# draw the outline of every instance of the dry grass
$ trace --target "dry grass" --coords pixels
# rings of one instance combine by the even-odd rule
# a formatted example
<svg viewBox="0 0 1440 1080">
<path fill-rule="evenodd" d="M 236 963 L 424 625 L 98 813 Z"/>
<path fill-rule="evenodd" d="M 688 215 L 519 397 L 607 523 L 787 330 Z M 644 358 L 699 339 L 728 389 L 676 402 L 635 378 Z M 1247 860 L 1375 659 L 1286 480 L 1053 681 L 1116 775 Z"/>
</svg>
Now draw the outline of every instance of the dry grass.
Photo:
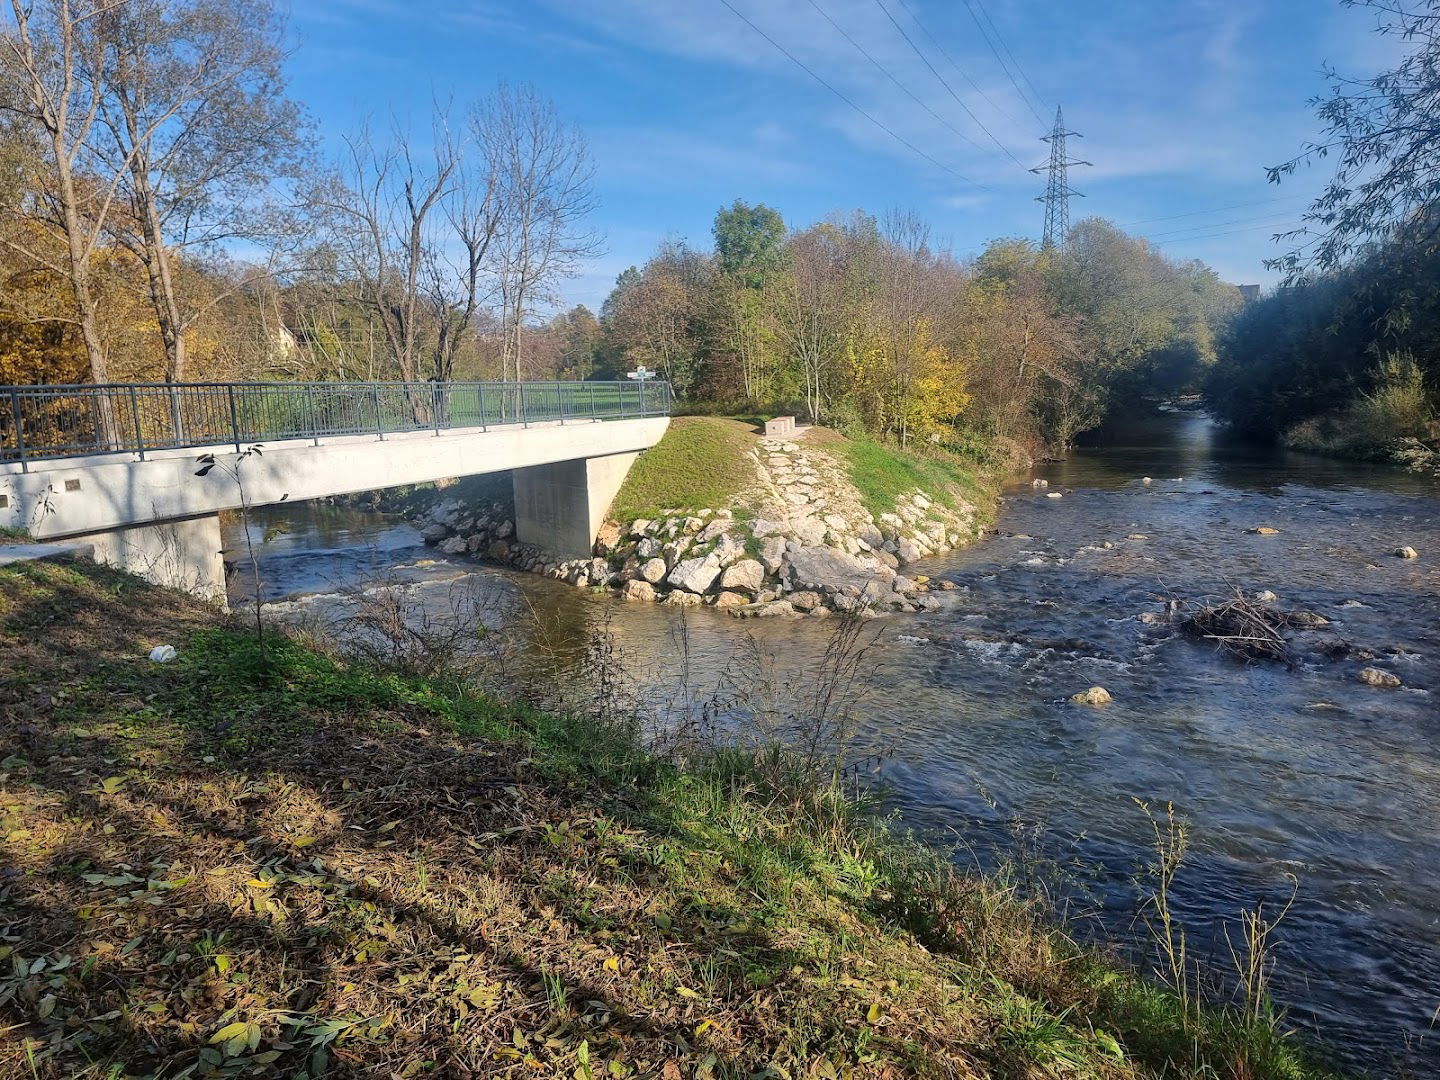
<svg viewBox="0 0 1440 1080">
<path fill-rule="evenodd" d="M 197 604 L 95 568 L 32 565 L 0 572 L 0 709 L 8 746 L 0 771 L 0 1075 L 21 1077 L 202 1076 L 665 1077 L 1302 1076 L 1291 1050 L 1199 1021 L 1182 1031 L 1166 993 L 1077 949 L 998 884 L 957 875 L 947 862 L 846 811 L 823 817 L 756 785 L 733 759 L 684 773 L 599 725 L 496 703 L 440 676 L 424 679 L 347 664 L 275 637 L 263 662 L 252 640 Z M 177 663 L 150 665 L 144 653 L 163 640 L 181 649 Z"/>
</svg>

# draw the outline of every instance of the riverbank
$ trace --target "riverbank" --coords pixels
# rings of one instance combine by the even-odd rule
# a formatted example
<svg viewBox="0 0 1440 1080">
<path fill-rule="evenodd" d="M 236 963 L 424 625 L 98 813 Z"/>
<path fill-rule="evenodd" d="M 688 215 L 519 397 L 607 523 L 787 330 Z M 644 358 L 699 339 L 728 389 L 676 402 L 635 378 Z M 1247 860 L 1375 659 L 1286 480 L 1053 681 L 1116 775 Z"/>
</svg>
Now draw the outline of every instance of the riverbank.
<svg viewBox="0 0 1440 1080">
<path fill-rule="evenodd" d="M 710 417 L 678 417 L 660 444 L 641 455 L 613 504 L 590 557 L 566 559 L 514 538 L 513 514 L 503 501 L 483 503 L 443 496 L 420 516 L 426 540 L 452 556 L 469 555 L 544 574 L 580 587 L 612 589 L 630 600 L 719 607 L 744 618 L 857 611 L 911 612 L 938 609 L 944 603 L 926 577 L 904 574 L 907 564 L 961 547 L 977 538 L 991 519 L 998 494 L 999 470 L 981 468 L 940 452 L 906 452 L 812 426 L 780 438 L 764 438 L 746 421 Z"/>
<path fill-rule="evenodd" d="M 1271 1023 L 1182 1007 L 1174 995 L 1072 941 L 1001 879 L 956 874 L 942 857 L 910 843 L 823 784 L 789 782 L 776 760 L 692 750 L 680 760 L 641 752 L 625 724 L 598 715 L 562 717 L 477 694 L 450 677 L 425 679 L 349 664 L 276 635 L 262 655 L 252 638 L 201 604 L 98 567 L 33 564 L 0 571 L 0 701 L 14 736 L 4 769 L 7 906 L 13 911 L 0 1003 L 9 1026 L 0 1048 L 8 1073 L 39 1076 L 166 1075 L 195 1064 L 199 1075 L 391 1074 L 723 1077 L 755 1074 L 834 1076 L 1319 1076 Z M 161 642 L 179 649 L 176 662 L 153 665 L 145 655 Z"/>
</svg>

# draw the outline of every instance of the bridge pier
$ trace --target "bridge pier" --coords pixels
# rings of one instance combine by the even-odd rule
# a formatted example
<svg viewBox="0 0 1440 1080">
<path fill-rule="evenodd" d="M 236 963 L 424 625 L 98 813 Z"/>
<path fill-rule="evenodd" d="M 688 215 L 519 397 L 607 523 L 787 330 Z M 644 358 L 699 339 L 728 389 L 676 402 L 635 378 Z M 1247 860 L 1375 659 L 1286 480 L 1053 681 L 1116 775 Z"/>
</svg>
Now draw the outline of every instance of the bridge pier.
<svg viewBox="0 0 1440 1080">
<path fill-rule="evenodd" d="M 66 543 L 92 545 L 94 561 L 134 573 L 156 584 L 181 590 L 222 605 L 226 602 L 225 576 L 219 514 L 200 516 L 143 525 L 135 525 L 68 537 Z"/>
<path fill-rule="evenodd" d="M 564 558 L 582 558 L 591 556 L 595 540 L 611 505 L 638 453 L 629 452 L 513 469 L 512 477 L 516 519 L 516 538 L 522 542 L 534 544 Z"/>
</svg>

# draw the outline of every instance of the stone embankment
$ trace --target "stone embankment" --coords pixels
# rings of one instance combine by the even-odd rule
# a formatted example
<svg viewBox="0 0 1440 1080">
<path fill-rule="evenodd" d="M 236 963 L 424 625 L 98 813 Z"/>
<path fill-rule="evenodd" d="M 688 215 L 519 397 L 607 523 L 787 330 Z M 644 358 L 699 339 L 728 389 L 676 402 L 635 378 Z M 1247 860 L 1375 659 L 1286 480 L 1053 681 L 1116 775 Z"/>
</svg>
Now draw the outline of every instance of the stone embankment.
<svg viewBox="0 0 1440 1080">
<path fill-rule="evenodd" d="M 481 558 L 552 577 L 580 587 L 611 588 L 627 599 L 730 609 L 736 616 L 827 615 L 833 612 L 912 612 L 941 605 L 937 594 L 954 586 L 903 573 L 907 563 L 971 542 L 980 532 L 976 509 L 953 492 L 907 491 L 890 511 L 875 516 L 866 510 L 839 457 L 820 447 L 807 447 L 802 436 L 794 440 L 758 440 L 753 452 L 754 486 L 738 507 L 664 511 L 652 519 L 606 523 L 589 559 L 560 559 L 535 545 L 517 542 L 505 508 L 497 505 L 476 509 L 452 500 L 433 506 L 423 521 L 423 537 L 446 554 Z"/>
</svg>

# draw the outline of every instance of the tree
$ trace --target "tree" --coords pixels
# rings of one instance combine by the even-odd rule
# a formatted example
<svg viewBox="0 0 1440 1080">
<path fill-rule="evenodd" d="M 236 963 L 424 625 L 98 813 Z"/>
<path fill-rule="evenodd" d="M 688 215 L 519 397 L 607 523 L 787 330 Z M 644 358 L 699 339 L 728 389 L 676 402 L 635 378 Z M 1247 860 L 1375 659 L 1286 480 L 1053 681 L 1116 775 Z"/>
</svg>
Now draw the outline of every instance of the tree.
<svg viewBox="0 0 1440 1080">
<path fill-rule="evenodd" d="M 702 350 L 700 317 L 705 309 L 705 295 L 711 283 L 712 268 L 708 259 L 678 244 L 669 244 L 647 263 L 637 279 L 618 288 L 606 305 L 611 311 L 609 337 L 631 363 L 643 364 L 661 372 L 671 384 L 677 396 L 686 396 L 699 381 Z"/>
<path fill-rule="evenodd" d="M 451 193 L 451 179 L 460 163 L 444 112 L 437 112 L 433 122 L 430 155 L 418 154 L 409 133 L 395 126 L 389 144 L 378 144 L 368 128 L 345 138 L 342 171 L 312 197 L 314 207 L 329 219 L 337 245 L 359 287 L 361 297 L 374 314 L 404 382 L 419 380 L 422 348 L 439 337 L 434 310 L 422 285 L 434 269 L 439 243 L 435 235 L 438 205 Z"/>
<path fill-rule="evenodd" d="M 472 132 L 484 148 L 503 209 L 495 239 L 499 271 L 502 343 L 502 373 L 519 379 L 524 324 L 539 304 L 552 301 L 555 283 L 573 273 L 583 259 L 600 253 L 600 239 L 583 224 L 596 203 L 591 187 L 593 168 L 582 133 L 561 120 L 554 106 L 530 86 L 510 87 L 502 83 L 478 114 Z"/>
<path fill-rule="evenodd" d="M 720 273 L 715 292 L 713 318 L 722 349 L 736 360 L 742 389 L 747 402 L 777 397 L 778 360 L 774 351 L 775 333 L 770 320 L 768 288 L 776 279 L 786 261 L 785 226 L 778 212 L 763 205 L 751 206 L 737 199 L 732 205 L 717 212 L 713 227 L 717 267 Z"/>
<path fill-rule="evenodd" d="M 751 206 L 738 199 L 732 205 L 717 212 L 713 227 L 717 263 L 722 273 L 737 277 L 750 288 L 761 289 L 769 277 L 779 270 L 785 259 L 785 225 L 779 212 L 762 204 Z"/>
<path fill-rule="evenodd" d="M 91 153 L 118 177 L 127 212 L 114 218 L 111 229 L 142 263 L 165 354 L 167 380 L 182 381 L 186 372 L 186 333 L 209 309 L 233 293 L 227 289 L 194 304 L 177 287 L 175 258 L 190 252 L 209 253 L 238 240 L 278 247 L 284 226 L 264 198 L 275 177 L 295 171 L 305 126 L 299 108 L 284 96 L 284 21 L 272 0 L 127 0 L 104 7 L 95 23 L 104 67 L 95 74 L 100 109 Z M 238 289 L 269 268 L 229 279 Z"/>
<path fill-rule="evenodd" d="M 935 352 L 935 338 L 946 336 L 946 328 L 937 325 L 949 314 L 944 303 L 947 283 L 942 280 L 956 269 L 929 248 L 929 227 L 912 212 L 891 212 L 882 223 L 882 242 L 875 251 L 875 269 L 869 274 L 872 291 L 869 313 L 880 345 L 881 371 L 872 391 L 879 407 L 874 419 L 877 429 L 907 445 L 914 432 L 912 422 L 917 417 L 916 399 L 936 378 L 934 368 L 944 354 Z"/>
<path fill-rule="evenodd" d="M 1062 256 L 1054 261 L 1047 278 L 1061 310 L 1075 319 L 1086 361 L 1081 379 L 1067 405 L 1066 431 L 1060 433 L 1063 440 L 1102 421 L 1120 388 L 1135 394 L 1145 391 L 1144 377 L 1148 357 L 1176 340 L 1177 321 L 1187 302 L 1187 292 L 1175 268 L 1142 239 L 1131 237 L 1107 221 L 1091 217 L 1075 225 Z"/>
<path fill-rule="evenodd" d="M 25 134 L 34 136 L 34 155 L 25 158 L 32 171 L 27 186 L 28 196 L 16 206 L 24 218 L 61 240 L 56 254 L 8 229 L 4 241 L 12 250 L 66 278 L 73 302 L 73 323 L 79 328 L 92 383 L 109 382 L 108 364 L 97 321 L 91 266 L 105 233 L 124 173 L 97 176 L 88 170 L 88 150 L 103 98 L 94 76 L 104 65 L 103 41 L 95 26 L 109 5 L 97 0 L 46 0 L 34 5 L 10 0 L 15 26 L 3 39 L 4 85 L 0 106 L 24 122 Z M 102 397 L 102 423 L 107 441 L 112 440 L 116 426 L 108 397 Z"/>
<path fill-rule="evenodd" d="M 1340 270 L 1277 292 L 1244 308 L 1219 337 L 1219 358 L 1210 373 L 1206 396 L 1217 413 L 1242 431 L 1357 455 L 1383 455 L 1395 451 L 1398 440 L 1440 436 L 1431 424 L 1440 404 L 1440 250 L 1425 251 L 1403 241 L 1377 249 Z"/>
<path fill-rule="evenodd" d="M 973 421 L 987 436 L 1062 443 L 1070 437 L 1069 404 L 1075 393 L 1080 349 L 1075 319 L 1062 313 L 1045 280 L 1052 256 L 1024 240 L 1001 240 L 992 243 L 974 263 L 973 274 L 964 291 L 958 340 L 969 374 Z"/>
<path fill-rule="evenodd" d="M 562 377 L 584 380 L 590 378 L 594 370 L 597 351 L 600 345 L 601 331 L 599 322 L 586 306 L 578 305 L 568 311 L 556 316 L 551 323 L 550 330 L 558 336 L 558 372 Z"/>
<path fill-rule="evenodd" d="M 1424 252 L 1435 249 L 1440 232 L 1440 213 L 1436 212 L 1436 192 L 1440 190 L 1440 25 L 1440 0 L 1341 0 L 1345 5 L 1377 12 L 1377 33 L 1406 43 L 1410 51 L 1395 69 L 1366 79 L 1347 78 L 1332 67 L 1325 69 L 1331 86 L 1329 97 L 1312 99 L 1324 126 L 1321 140 L 1308 144 L 1298 156 L 1266 170 L 1271 182 L 1278 184 L 1301 166 L 1332 158 L 1337 160 L 1331 180 L 1303 216 L 1308 226 L 1280 237 L 1294 244 L 1290 251 L 1267 264 L 1284 271 L 1290 284 L 1339 268 L 1353 256 L 1373 247 L 1403 243 Z"/>
<path fill-rule="evenodd" d="M 799 368 L 807 413 L 817 423 L 825 416 L 830 377 L 843 354 L 848 317 L 847 302 L 849 298 L 847 256 L 851 255 L 850 236 L 838 224 L 824 223 L 790 236 L 787 271 L 776 284 L 775 319 L 780 339 Z"/>
</svg>

